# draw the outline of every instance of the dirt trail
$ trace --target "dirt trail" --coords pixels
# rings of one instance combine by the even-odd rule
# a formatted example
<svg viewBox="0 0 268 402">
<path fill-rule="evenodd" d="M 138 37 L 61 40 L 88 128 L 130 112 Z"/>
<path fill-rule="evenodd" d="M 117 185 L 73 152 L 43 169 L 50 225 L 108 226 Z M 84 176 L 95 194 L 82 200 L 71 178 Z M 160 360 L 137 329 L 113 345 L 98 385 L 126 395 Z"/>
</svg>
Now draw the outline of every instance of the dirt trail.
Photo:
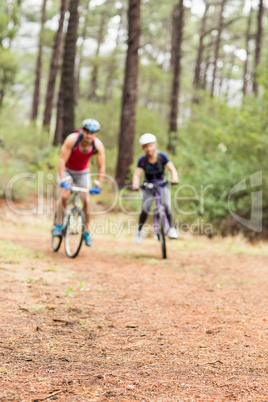
<svg viewBox="0 0 268 402">
<path fill-rule="evenodd" d="M 70 261 L 61 249 L 59 253 L 51 253 L 47 222 L 35 220 L 30 222 L 9 215 L 4 219 L 0 232 L 0 401 L 39 401 L 43 400 L 76 401 L 228 401 L 268 401 L 268 359 L 267 246 L 257 247 L 248 246 L 241 240 L 215 240 L 195 239 L 181 240 L 168 244 L 169 258 L 166 262 L 159 258 L 160 252 L 154 239 L 146 239 L 139 249 L 130 236 L 116 240 L 109 236 L 95 236 L 94 249 L 83 248 L 78 258 Z"/>
</svg>

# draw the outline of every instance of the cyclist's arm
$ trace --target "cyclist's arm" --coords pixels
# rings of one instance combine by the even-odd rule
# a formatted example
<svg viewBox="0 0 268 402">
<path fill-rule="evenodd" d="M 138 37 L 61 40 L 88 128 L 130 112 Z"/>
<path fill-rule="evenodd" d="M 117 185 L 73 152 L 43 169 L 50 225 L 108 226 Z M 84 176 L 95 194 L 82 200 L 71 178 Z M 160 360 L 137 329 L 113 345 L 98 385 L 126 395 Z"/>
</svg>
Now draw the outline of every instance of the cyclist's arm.
<svg viewBox="0 0 268 402">
<path fill-rule="evenodd" d="M 77 135 L 75 134 L 70 134 L 66 139 L 63 144 L 61 148 L 59 160 L 58 169 L 60 180 L 63 180 L 66 164 L 71 154 L 73 146 L 74 146 L 77 139 Z"/>
<path fill-rule="evenodd" d="M 167 169 L 171 172 L 171 181 L 174 185 L 175 184 L 179 182 L 178 175 L 177 171 L 172 161 L 169 161 L 166 165 Z"/>
<path fill-rule="evenodd" d="M 104 177 L 106 167 L 105 152 L 103 144 L 99 139 L 96 143 L 96 148 L 98 152 L 97 152 L 96 156 L 98 168 L 98 172 L 97 181 L 101 184 L 102 181 Z"/>
<path fill-rule="evenodd" d="M 141 175 L 143 171 L 143 169 L 138 167 L 136 167 L 136 168 L 133 175 L 132 185 L 132 189 L 134 190 L 138 190 L 139 188 Z"/>
</svg>

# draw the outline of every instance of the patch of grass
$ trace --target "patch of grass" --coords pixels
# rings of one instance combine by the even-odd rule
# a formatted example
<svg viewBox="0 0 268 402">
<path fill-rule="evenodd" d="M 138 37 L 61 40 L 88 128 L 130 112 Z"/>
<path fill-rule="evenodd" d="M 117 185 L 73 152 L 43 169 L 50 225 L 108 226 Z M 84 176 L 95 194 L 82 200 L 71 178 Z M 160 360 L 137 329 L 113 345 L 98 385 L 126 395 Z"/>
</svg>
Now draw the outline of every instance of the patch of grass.
<svg viewBox="0 0 268 402">
<path fill-rule="evenodd" d="M 75 296 L 73 287 L 69 286 L 68 287 L 66 291 L 65 294 L 67 297 L 73 297 Z"/>
<path fill-rule="evenodd" d="M 4 367 L 0 367 L 0 373 L 10 376 L 13 375 L 15 375 L 15 373 L 11 371 Z"/>
<path fill-rule="evenodd" d="M 24 280 L 21 281 L 24 283 L 32 284 L 37 282 L 37 280 L 35 280 L 35 279 L 31 277 L 28 277 Z"/>
<path fill-rule="evenodd" d="M 251 285 L 257 282 L 258 281 L 247 278 L 239 278 L 235 280 L 235 283 L 239 285 Z"/>
<path fill-rule="evenodd" d="M 34 254 L 34 258 L 37 259 L 43 259 L 45 257 L 44 253 L 40 252 L 37 252 Z"/>
<path fill-rule="evenodd" d="M 185 251 L 192 250 L 201 250 L 205 248 L 206 248 L 206 243 L 199 240 L 201 239 L 190 239 L 189 240 L 185 239 L 179 239 L 178 243 L 172 240 L 172 245 L 171 247 L 174 249 L 180 249 L 180 251 L 182 251 L 187 250 Z M 170 248 L 170 244 L 168 245 Z"/>
<path fill-rule="evenodd" d="M 236 236 L 238 237 L 224 239 L 223 241 L 214 243 L 213 244 L 214 249 L 221 254 L 227 251 L 231 255 L 237 255 L 262 256 L 268 256 L 268 246 L 266 243 L 260 242 L 254 245 L 249 243 L 243 238 L 240 236 Z"/>
<path fill-rule="evenodd" d="M 43 305 L 39 304 L 36 304 L 29 306 L 29 309 L 32 309 L 36 311 L 41 311 L 45 310 L 46 307 Z"/>
<path fill-rule="evenodd" d="M 59 267 L 57 264 L 52 264 L 48 266 L 45 270 L 45 272 L 54 272 L 58 271 Z"/>
<path fill-rule="evenodd" d="M 81 318 L 80 323 L 82 326 L 86 326 L 90 325 L 90 323 L 89 319 L 82 319 Z"/>
<path fill-rule="evenodd" d="M 10 263 L 20 263 L 26 258 L 33 258 L 34 254 L 32 250 L 31 250 L 26 247 L 15 244 L 11 241 L 7 240 L 0 240 L 1 256 L 1 260 L 7 261 Z"/>
<path fill-rule="evenodd" d="M 36 380 L 39 382 L 47 381 L 49 379 L 46 377 L 36 377 Z"/>
</svg>

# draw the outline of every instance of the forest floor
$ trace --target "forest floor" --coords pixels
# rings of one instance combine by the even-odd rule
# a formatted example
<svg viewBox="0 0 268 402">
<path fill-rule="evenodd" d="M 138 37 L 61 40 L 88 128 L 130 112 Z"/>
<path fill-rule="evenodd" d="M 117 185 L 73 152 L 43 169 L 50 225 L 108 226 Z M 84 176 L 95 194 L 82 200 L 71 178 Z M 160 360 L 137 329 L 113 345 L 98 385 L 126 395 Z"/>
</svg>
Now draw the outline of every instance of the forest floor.
<svg viewBox="0 0 268 402">
<path fill-rule="evenodd" d="M 263 243 L 253 246 L 241 238 L 211 239 L 186 236 L 176 241 L 168 241 L 168 260 L 160 259 L 160 247 L 153 238 L 146 238 L 141 246 L 134 245 L 133 236 L 123 235 L 117 239 L 110 235 L 94 234 L 94 248 L 83 247 L 78 257 L 73 260 L 66 257 L 63 246 L 58 253 L 51 252 L 50 233 L 51 220 L 44 216 L 29 217 L 16 215 L 2 205 L 0 235 L 0 401 L 208 401 L 268 401 L 268 245 Z M 118 217 L 109 215 L 109 223 Z"/>
</svg>

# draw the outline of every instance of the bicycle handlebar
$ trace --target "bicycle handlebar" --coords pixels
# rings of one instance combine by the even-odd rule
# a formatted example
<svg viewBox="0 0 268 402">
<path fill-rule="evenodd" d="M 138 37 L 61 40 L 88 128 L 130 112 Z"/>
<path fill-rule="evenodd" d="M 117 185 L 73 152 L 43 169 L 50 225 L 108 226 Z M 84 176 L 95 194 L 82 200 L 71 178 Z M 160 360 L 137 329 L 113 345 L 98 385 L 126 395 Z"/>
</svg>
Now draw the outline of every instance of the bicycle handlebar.
<svg viewBox="0 0 268 402">
<path fill-rule="evenodd" d="M 77 192 L 77 193 L 81 192 L 79 193 L 90 193 L 90 190 L 89 189 L 75 186 L 72 186 L 71 188 L 71 192 L 73 193 Z"/>
<path fill-rule="evenodd" d="M 173 183 L 169 180 L 164 180 L 166 181 L 158 182 L 144 182 L 141 186 L 140 184 L 140 189 L 152 189 L 164 186 L 165 185 L 169 185 L 167 184 L 174 185 L 178 183 Z"/>
<path fill-rule="evenodd" d="M 71 186 L 70 190 L 72 194 L 73 193 L 80 193 L 93 194 L 97 194 L 95 193 L 91 193 L 91 190 L 93 189 L 90 189 L 82 187 L 75 186 Z M 65 182 L 72 178 L 71 176 L 67 176 L 61 181 L 64 182 Z"/>
<path fill-rule="evenodd" d="M 94 195 L 98 193 L 93 192 L 95 193 L 91 192 L 92 189 L 89 190 L 89 189 L 81 187 L 73 186 L 72 186 L 70 190 L 71 190 L 71 193 L 80 193 L 93 194 L 94 194 Z"/>
</svg>

